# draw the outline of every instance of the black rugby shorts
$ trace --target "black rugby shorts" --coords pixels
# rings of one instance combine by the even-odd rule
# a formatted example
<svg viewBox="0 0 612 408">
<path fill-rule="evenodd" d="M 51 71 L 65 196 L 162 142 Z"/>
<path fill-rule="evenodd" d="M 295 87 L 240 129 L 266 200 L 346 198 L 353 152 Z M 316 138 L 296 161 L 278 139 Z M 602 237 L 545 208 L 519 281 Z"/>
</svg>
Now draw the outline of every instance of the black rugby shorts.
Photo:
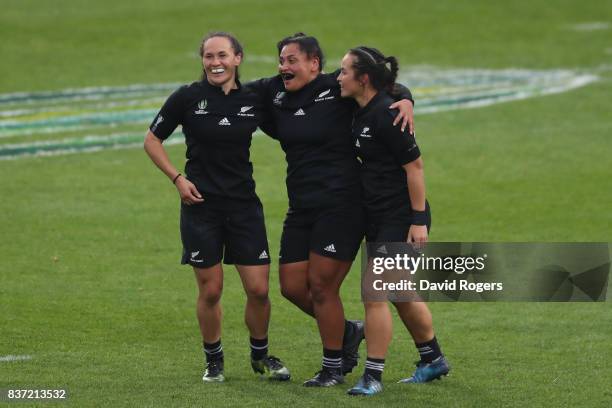
<svg viewBox="0 0 612 408">
<path fill-rule="evenodd" d="M 188 264 L 198 268 L 208 268 L 222 261 L 226 264 L 251 265 L 262 265 L 270 263 L 269 251 L 264 219 L 263 207 L 259 200 L 240 201 L 236 200 L 228 200 L 221 202 L 210 202 L 206 200 L 201 204 L 189 205 L 181 204 L 180 227 L 183 249 L 182 264 Z"/>
<path fill-rule="evenodd" d="M 371 216 L 367 216 L 366 238 L 366 242 L 406 242 L 408 234 L 412 221 L 411 209 L 408 207 L 391 211 L 387 214 Z M 431 213 L 428 201 L 426 201 L 427 230 L 429 231 L 431 226 Z"/>
<path fill-rule="evenodd" d="M 364 235 L 365 223 L 365 213 L 361 205 L 348 205 L 309 209 L 289 209 L 285 219 L 281 239 L 279 263 L 283 264 L 304 261 L 308 260 L 311 251 L 320 255 L 339 260 L 346 261 L 354 260 Z"/>
</svg>

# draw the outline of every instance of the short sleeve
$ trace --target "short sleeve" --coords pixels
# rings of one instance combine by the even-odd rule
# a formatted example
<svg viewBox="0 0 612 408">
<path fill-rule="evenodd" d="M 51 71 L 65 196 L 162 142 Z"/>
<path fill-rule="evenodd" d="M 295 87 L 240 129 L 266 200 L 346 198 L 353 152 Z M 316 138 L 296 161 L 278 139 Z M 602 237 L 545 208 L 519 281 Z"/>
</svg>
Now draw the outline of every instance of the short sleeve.
<svg viewBox="0 0 612 408">
<path fill-rule="evenodd" d="M 399 83 L 395 83 L 392 91 L 390 94 L 395 101 L 399 101 L 403 99 L 406 99 L 411 101 L 414 107 L 414 99 L 410 90 L 410 89 L 403 85 Z"/>
<path fill-rule="evenodd" d="M 248 91 L 256 93 L 260 99 L 262 105 L 266 105 L 269 99 L 269 95 L 271 94 L 271 88 L 273 85 L 273 81 L 275 77 L 270 77 L 266 78 L 262 78 L 257 80 L 251 81 L 247 83 L 242 85 Z"/>
<path fill-rule="evenodd" d="M 150 131 L 159 139 L 164 140 L 168 138 L 173 133 L 177 126 L 181 123 L 184 112 L 184 91 L 187 87 L 181 87 L 172 94 L 170 95 L 149 127 Z"/>
<path fill-rule="evenodd" d="M 273 85 L 273 81 L 275 77 L 270 77 L 268 78 L 263 78 L 249 82 L 243 85 L 244 89 L 257 95 L 260 101 L 262 108 L 262 113 L 258 125 L 261 130 L 270 137 L 276 138 L 276 128 L 274 119 L 269 101 L 272 99 L 268 96 L 272 93 L 271 89 Z"/>
<path fill-rule="evenodd" d="M 419 158 L 421 154 L 419 148 L 413 135 L 406 131 L 402 132 L 400 126 L 393 126 L 393 121 L 398 112 L 397 110 L 385 109 L 379 116 L 376 129 L 375 137 L 388 148 L 397 163 L 403 165 L 411 162 Z"/>
</svg>

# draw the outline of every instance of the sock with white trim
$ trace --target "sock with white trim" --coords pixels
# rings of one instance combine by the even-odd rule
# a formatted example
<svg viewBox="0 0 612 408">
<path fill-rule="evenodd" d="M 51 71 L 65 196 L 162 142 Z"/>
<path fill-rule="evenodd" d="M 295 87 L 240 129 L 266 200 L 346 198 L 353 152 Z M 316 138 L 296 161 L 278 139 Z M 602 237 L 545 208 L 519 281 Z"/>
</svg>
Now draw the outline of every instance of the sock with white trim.
<svg viewBox="0 0 612 408">
<path fill-rule="evenodd" d="M 430 363 L 442 355 L 439 345 L 435 336 L 434 336 L 432 340 L 422 343 L 415 343 L 420 356 L 420 358 L 422 363 Z"/>
<path fill-rule="evenodd" d="M 380 359 L 368 357 L 365 364 L 365 374 L 368 374 L 374 378 L 378 381 L 381 381 L 384 368 L 385 364 L 385 359 Z"/>
<path fill-rule="evenodd" d="M 221 344 L 221 338 L 217 342 L 213 343 L 208 343 L 204 342 L 203 345 L 207 364 L 212 361 L 223 361 L 224 358 L 222 345 Z"/>
<path fill-rule="evenodd" d="M 257 361 L 263 359 L 268 353 L 268 337 L 261 339 L 256 339 L 250 336 L 250 340 L 251 358 Z"/>
</svg>

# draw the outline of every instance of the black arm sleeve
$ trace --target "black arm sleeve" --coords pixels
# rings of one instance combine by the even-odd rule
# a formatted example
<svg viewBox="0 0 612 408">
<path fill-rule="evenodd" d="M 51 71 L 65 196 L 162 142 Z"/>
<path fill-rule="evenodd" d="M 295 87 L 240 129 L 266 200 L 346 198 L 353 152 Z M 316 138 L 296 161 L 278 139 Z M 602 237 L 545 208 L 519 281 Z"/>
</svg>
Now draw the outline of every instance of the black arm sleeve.
<svg viewBox="0 0 612 408">
<path fill-rule="evenodd" d="M 408 132 L 402 132 L 399 126 L 392 126 L 392 119 L 397 115 L 397 111 L 387 109 L 380 116 L 377 125 L 375 135 L 389 150 L 398 164 L 403 165 L 411 162 L 419 158 L 421 154 L 414 137 Z"/>
<path fill-rule="evenodd" d="M 258 95 L 262 108 L 263 114 L 258 126 L 264 133 L 271 137 L 276 138 L 276 128 L 272 113 L 272 108 L 269 102 L 271 101 L 271 94 L 272 82 L 275 77 L 270 77 L 268 78 L 263 78 L 248 82 L 242 86 L 247 90 L 255 93 Z"/>
<path fill-rule="evenodd" d="M 407 99 L 411 101 L 414 107 L 414 100 L 411 92 L 408 88 L 401 84 L 397 83 L 395 83 L 392 91 L 390 95 L 395 101 L 399 101 L 403 99 Z"/>
<path fill-rule="evenodd" d="M 166 140 L 174 131 L 179 124 L 181 124 L 185 107 L 184 104 L 184 91 L 187 87 L 183 86 L 170 95 L 153 121 L 149 126 L 149 130 L 160 140 Z"/>
<path fill-rule="evenodd" d="M 267 102 L 270 91 L 272 84 L 272 80 L 276 77 L 270 77 L 266 78 L 262 78 L 257 80 L 251 81 L 242 86 L 247 90 L 254 92 L 261 98 L 261 102 L 265 104 Z"/>
</svg>

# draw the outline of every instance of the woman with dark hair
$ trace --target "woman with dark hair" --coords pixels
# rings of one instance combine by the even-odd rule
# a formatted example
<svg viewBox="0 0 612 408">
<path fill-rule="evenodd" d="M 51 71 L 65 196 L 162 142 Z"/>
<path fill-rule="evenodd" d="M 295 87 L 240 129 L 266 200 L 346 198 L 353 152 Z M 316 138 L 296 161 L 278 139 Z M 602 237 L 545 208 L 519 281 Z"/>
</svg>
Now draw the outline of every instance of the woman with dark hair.
<svg viewBox="0 0 612 408">
<path fill-rule="evenodd" d="M 366 47 L 358 47 L 351 50 L 344 56 L 338 78 L 342 97 L 354 99 L 360 107 L 355 113 L 352 128 L 353 143 L 361 162 L 361 179 L 367 216 L 366 242 L 412 242 L 422 246 L 427 240 L 431 219 L 429 205 L 426 201 L 423 162 L 413 134 L 400 132 L 389 124 L 396 112 L 388 108 L 393 99 L 388 94 L 394 85 L 398 69 L 397 60 L 393 57 L 386 57 L 377 49 Z M 449 366 L 441 351 L 434 333 L 431 314 L 425 302 L 393 302 L 404 324 L 412 336 L 421 357 L 414 375 L 400 382 L 419 383 L 430 381 L 448 373 Z M 391 340 L 392 320 L 387 302 L 369 302 L 364 302 L 366 317 L 365 333 L 367 346 L 367 358 L 365 372 L 354 387 L 347 392 L 352 395 L 371 395 L 382 391 L 382 374 L 386 353 Z"/>
<path fill-rule="evenodd" d="M 268 296 L 268 284 L 270 259 L 262 206 L 256 194 L 249 153 L 252 134 L 258 126 L 264 127 L 265 113 L 263 102 L 259 95 L 242 86 L 238 80 L 238 68 L 243 58 L 243 49 L 235 37 L 225 32 L 213 32 L 203 39 L 200 50 L 203 67 L 203 77 L 201 81 L 182 86 L 169 97 L 153 121 L 145 138 L 144 148 L 151 159 L 177 188 L 181 201 L 180 227 L 183 246 L 182 263 L 193 267 L 199 291 L 197 302 L 197 313 L 207 365 L 203 376 L 205 382 L 224 381 L 223 368 L 223 350 L 221 344 L 221 322 L 222 314 L 220 301 L 223 284 L 222 259 L 225 264 L 235 264 L 246 292 L 245 321 L 250 334 L 251 360 L 253 370 L 274 380 L 288 380 L 291 374 L 279 359 L 268 354 L 268 328 L 270 316 L 270 302 Z M 185 172 L 184 176 L 172 165 L 162 144 L 173 132 L 181 124 L 187 146 Z"/>
<path fill-rule="evenodd" d="M 262 94 L 270 107 L 274 128 L 267 131 L 279 140 L 286 154 L 289 207 L 282 232 L 279 262 L 280 281 L 282 294 L 307 314 L 316 318 L 323 346 L 322 370 L 303 385 L 316 387 L 336 385 L 344 381 L 344 374 L 350 372 L 357 363 L 357 351 L 363 336 L 363 322 L 345 320 L 343 307 L 339 294 L 340 287 L 358 251 L 365 228 L 358 163 L 352 146 L 351 125 L 353 111 L 357 106 L 352 100 L 342 99 L 336 77 L 338 73 L 323 74 L 324 56 L 316 38 L 298 33 L 280 41 L 277 45 L 279 56 L 279 75 L 248 84 Z M 403 112 L 396 120 L 404 119 L 403 128 L 412 118 L 412 96 L 404 87 L 399 95 L 406 100 L 393 104 L 402 108 Z M 389 117 L 388 125 L 392 126 L 393 118 Z"/>
</svg>

